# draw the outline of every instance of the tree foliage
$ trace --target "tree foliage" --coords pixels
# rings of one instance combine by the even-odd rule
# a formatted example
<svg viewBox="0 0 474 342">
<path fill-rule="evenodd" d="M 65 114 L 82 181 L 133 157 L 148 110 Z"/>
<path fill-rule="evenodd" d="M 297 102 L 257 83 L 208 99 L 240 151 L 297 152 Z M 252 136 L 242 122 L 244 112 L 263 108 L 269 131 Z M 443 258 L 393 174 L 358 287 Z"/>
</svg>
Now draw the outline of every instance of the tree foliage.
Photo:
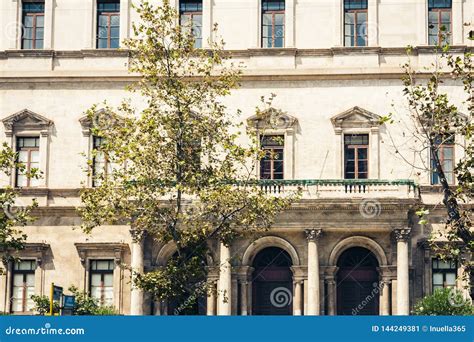
<svg viewBox="0 0 474 342">
<path fill-rule="evenodd" d="M 245 132 L 239 112 L 231 113 L 222 101 L 238 86 L 241 69 L 229 60 L 223 50 L 223 42 L 215 38 L 206 50 L 195 48 L 192 30 L 180 28 L 177 13 L 167 0 L 160 7 L 143 0 L 136 9 L 141 21 L 134 26 L 135 38 L 125 42 L 131 54 L 129 66 L 130 72 L 141 75 L 140 81 L 130 86 L 129 90 L 140 95 L 145 108 L 137 109 L 126 99 L 118 108 L 107 107 L 101 112 L 95 106 L 87 112 L 94 125 L 92 133 L 105 139 L 98 152 L 104 155 L 112 166 L 108 172 L 96 172 L 92 174 L 98 186 L 83 190 L 81 196 L 84 206 L 80 210 L 84 222 L 82 227 L 86 233 L 103 224 L 130 223 L 137 239 L 144 232 L 161 245 L 172 242 L 176 245 L 176 254 L 166 267 L 137 276 L 135 285 L 144 288 L 157 300 L 182 298 L 196 285 L 205 279 L 209 241 L 219 241 L 228 246 L 234 239 L 251 236 L 270 228 L 276 215 L 286 208 L 297 195 L 285 197 L 270 196 L 258 186 L 256 166 L 264 154 L 257 141 L 264 131 L 249 130 L 246 138 L 241 137 Z"/>
<path fill-rule="evenodd" d="M 434 294 L 424 297 L 415 304 L 414 311 L 415 315 L 427 316 L 448 315 L 474 315 L 474 308 L 470 300 L 464 298 L 461 292 L 455 289 L 447 288 L 435 290 Z"/>
<path fill-rule="evenodd" d="M 472 227 L 472 211 L 474 188 L 472 172 L 474 165 L 474 120 L 473 55 L 469 48 L 462 54 L 454 53 L 444 37 L 441 46 L 433 46 L 434 60 L 427 68 L 416 70 L 409 61 L 404 65 L 405 75 L 403 79 L 404 88 L 403 93 L 407 100 L 412 122 L 409 132 L 404 132 L 405 141 L 395 147 L 398 155 L 420 172 L 437 173 L 442 194 L 442 203 L 446 212 L 445 229 L 431 236 L 432 247 L 441 257 L 456 260 L 464 269 L 463 276 L 468 278 L 472 267 L 471 257 L 474 246 Z M 448 179 L 444 163 L 440 156 L 440 151 L 445 144 L 454 144 L 457 150 L 463 151 L 457 155 L 453 175 L 456 181 L 456 185 L 451 184 Z M 463 99 L 455 104 L 444 86 L 448 82 L 464 88 Z M 400 147 L 409 141 L 415 146 L 413 151 L 420 163 L 410 161 L 401 151 Z M 430 210 L 421 206 L 417 212 L 421 224 L 427 224 Z M 385 122 L 394 122 L 391 114 L 381 120 Z M 407 51 L 410 57 L 413 50 L 410 46 Z M 426 155 L 430 155 L 430 162 L 426 161 Z M 428 74 L 427 78 L 421 74 Z"/>
<path fill-rule="evenodd" d="M 118 313 L 113 306 L 108 306 L 100 305 L 97 299 L 90 296 L 86 292 L 80 291 L 76 286 L 70 286 L 68 290 L 75 296 L 75 306 L 72 312 L 73 315 L 118 315 Z M 50 311 L 50 298 L 45 295 L 32 295 L 31 298 L 35 304 L 34 311 L 39 315 L 47 315 Z M 60 306 L 58 301 L 53 301 L 53 313 L 57 315 L 60 311 Z"/>
<path fill-rule="evenodd" d="M 0 194 L 0 250 L 2 253 L 2 262 L 5 264 L 11 261 L 15 258 L 15 252 L 23 249 L 27 236 L 21 230 L 22 227 L 33 221 L 33 217 L 30 215 L 33 208 L 37 207 L 37 203 L 34 199 L 31 204 L 22 206 L 18 202 L 18 191 L 10 186 L 7 186 L 1 189 Z M 5 142 L 0 150 L 0 172 L 9 177 L 12 171 L 16 169 L 20 172 L 25 172 L 25 165 L 17 161 L 17 153 L 12 150 Z M 25 175 L 29 178 L 36 178 L 40 177 L 40 172 L 36 169 L 32 169 Z"/>
</svg>

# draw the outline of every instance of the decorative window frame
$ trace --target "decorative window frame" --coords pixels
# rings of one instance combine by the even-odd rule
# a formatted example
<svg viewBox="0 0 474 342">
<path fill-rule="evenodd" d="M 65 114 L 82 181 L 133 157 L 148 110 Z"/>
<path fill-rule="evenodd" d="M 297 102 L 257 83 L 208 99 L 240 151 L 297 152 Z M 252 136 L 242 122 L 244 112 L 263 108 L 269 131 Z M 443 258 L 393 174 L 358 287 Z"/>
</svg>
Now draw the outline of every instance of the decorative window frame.
<svg viewBox="0 0 474 342">
<path fill-rule="evenodd" d="M 201 29 L 202 49 L 209 48 L 209 41 L 212 41 L 213 37 L 212 35 L 213 27 L 213 20 L 212 22 L 213 15 L 213 11 L 212 0 L 202 0 L 202 25 Z M 180 11 L 180 0 L 174 0 L 174 5 L 172 1 L 171 3 L 179 15 Z"/>
<path fill-rule="evenodd" d="M 11 18 L 9 14 L 9 21 L 17 23 L 15 30 L 10 30 L 14 32 L 14 39 L 11 39 L 9 43 L 9 49 L 16 50 L 21 49 L 21 42 L 23 19 L 23 5 L 24 1 L 19 0 L 13 2 L 13 0 L 11 5 L 9 5 L 17 8 L 10 8 L 13 10 L 9 13 L 12 13 Z M 38 50 L 49 50 L 53 48 L 52 44 L 53 42 L 53 34 L 54 12 L 53 8 L 54 0 L 44 0 L 45 7 L 44 18 L 44 36 L 43 49 Z"/>
<path fill-rule="evenodd" d="M 295 8 L 296 0 L 285 0 L 285 35 L 284 44 L 283 48 L 295 48 Z M 260 49 L 266 49 L 262 47 L 262 0 L 256 0 L 257 9 L 256 7 L 257 21 L 258 29 L 256 30 L 257 34 L 255 37 L 256 41 L 254 44 L 255 48 Z M 274 48 L 268 48 L 271 49 L 276 49 Z"/>
<path fill-rule="evenodd" d="M 378 115 L 362 108 L 356 106 L 332 117 L 331 121 L 333 125 L 337 140 L 336 151 L 336 162 L 335 169 L 338 177 L 344 180 L 344 134 L 369 134 L 369 179 L 379 179 L 380 175 L 380 121 L 381 117 Z"/>
<path fill-rule="evenodd" d="M 460 135 L 456 133 L 454 129 L 450 133 L 454 135 L 454 149 L 453 151 L 454 155 L 453 164 L 453 168 L 455 167 L 457 162 L 465 156 L 465 152 L 466 142 L 464 138 Z M 420 181 L 425 185 L 432 187 L 440 187 L 442 184 L 432 184 L 432 174 L 431 170 L 432 164 L 432 157 L 430 148 L 427 148 L 425 153 L 422 157 L 426 161 L 426 165 L 429 169 L 420 177 Z M 469 116 L 462 112 L 458 112 L 458 114 L 462 120 L 469 121 Z M 417 129 L 422 129 L 422 122 L 416 120 L 415 123 Z M 455 186 L 458 182 L 454 174 L 454 183 L 449 185 Z M 427 146 L 429 147 L 429 142 L 426 142 Z"/>
<path fill-rule="evenodd" d="M 367 47 L 377 47 L 379 42 L 378 17 L 379 6 L 377 0 L 368 0 L 367 16 L 368 28 Z M 333 10 L 335 14 L 336 22 L 334 26 L 334 47 L 344 47 L 344 14 L 345 16 L 344 0 L 336 0 L 333 5 Z"/>
<path fill-rule="evenodd" d="M 417 246 L 421 252 L 422 258 L 422 262 L 424 263 L 423 282 L 423 296 L 429 295 L 433 293 L 433 275 L 432 260 L 439 256 L 436 254 L 436 249 L 437 248 L 433 249 L 433 244 L 429 241 L 425 239 L 418 242 Z M 466 290 L 465 286 L 468 285 L 463 278 L 464 271 L 462 263 L 458 263 L 456 272 L 457 272 L 456 286 L 455 287 L 458 291 L 465 292 L 467 296 L 470 290 Z M 444 223 L 431 223 L 431 230 L 439 229 L 440 226 L 444 227 Z M 435 241 L 435 246 L 438 248 L 444 247 L 445 243 L 444 241 Z M 467 258 L 470 256 L 464 255 L 461 257 Z"/>
<path fill-rule="evenodd" d="M 45 243 L 26 243 L 24 249 L 20 251 L 8 250 L 1 250 L 0 253 L 12 256 L 24 260 L 33 260 L 36 262 L 35 277 L 35 295 L 41 295 L 45 294 L 44 281 L 44 272 L 45 274 L 44 261 L 46 258 L 46 254 L 50 249 L 50 245 Z M 13 266 L 13 262 L 11 261 L 3 265 L 5 270 L 0 276 L 1 284 L 5 284 L 5 288 L 0 293 L 0 299 L 2 303 L 4 303 L 2 311 L 5 312 L 11 312 L 11 305 Z M 2 296 L 6 296 L 3 299 Z"/>
<path fill-rule="evenodd" d="M 125 281 L 124 278 L 124 270 L 121 266 L 124 262 L 125 254 L 130 251 L 128 244 L 122 243 L 74 243 L 81 262 L 84 268 L 84 278 L 82 289 L 88 293 L 90 286 L 90 266 L 91 260 L 114 260 L 115 264 L 113 272 L 114 304 L 115 309 L 122 313 L 124 304 L 124 297 L 123 299 Z"/>
<path fill-rule="evenodd" d="M 83 0 L 84 4 L 87 13 L 92 14 L 87 16 L 86 20 L 84 21 L 85 25 L 84 30 L 85 36 L 84 49 L 105 50 L 96 48 L 97 22 L 97 0 Z M 130 36 L 131 20 L 130 21 L 131 14 L 131 0 L 120 0 L 120 30 L 120 41 L 119 48 L 123 48 L 123 40 L 131 37 Z M 117 50 L 116 48 L 111 50 Z"/>
<path fill-rule="evenodd" d="M 43 116 L 26 109 L 24 109 L 5 118 L 2 121 L 4 125 L 6 138 L 10 138 L 10 146 L 15 152 L 17 147 L 17 138 L 35 136 L 39 137 L 40 143 L 39 151 L 40 155 L 40 169 L 43 173 L 43 176 L 39 180 L 38 188 L 48 188 L 49 172 L 50 136 L 52 132 L 52 128 L 54 124 L 52 120 L 50 120 Z M 15 187 L 15 170 L 12 170 L 10 178 L 10 185 Z"/>
<path fill-rule="evenodd" d="M 93 124 L 89 116 L 85 115 L 78 120 L 81 126 L 82 130 L 82 136 L 83 138 L 81 144 L 83 153 L 87 160 L 91 160 L 92 156 L 94 137 L 91 133 L 91 129 Z M 93 183 L 93 179 L 92 175 L 89 175 L 85 172 L 83 172 L 83 177 L 82 182 L 88 187 L 92 187 Z M 106 114 L 106 110 L 104 108 L 96 110 L 96 115 L 102 115 Z"/>
<path fill-rule="evenodd" d="M 260 142 L 260 130 L 265 130 L 264 135 L 280 135 L 284 136 L 284 179 L 295 179 L 296 136 L 298 123 L 298 120 L 294 117 L 281 110 L 272 107 L 267 110 L 261 115 L 254 115 L 247 119 L 247 124 L 250 129 L 256 130 L 258 135 L 257 137 Z M 259 161 L 257 161 L 256 176 L 260 177 L 260 169 L 258 166 Z"/>
</svg>

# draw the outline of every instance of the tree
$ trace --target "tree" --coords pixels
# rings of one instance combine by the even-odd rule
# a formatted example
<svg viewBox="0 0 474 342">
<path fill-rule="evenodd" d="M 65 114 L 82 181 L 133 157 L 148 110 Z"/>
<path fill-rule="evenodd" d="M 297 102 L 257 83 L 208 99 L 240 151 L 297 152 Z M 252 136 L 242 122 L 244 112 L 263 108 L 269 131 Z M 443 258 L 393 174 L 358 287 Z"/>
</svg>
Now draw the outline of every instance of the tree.
<svg viewBox="0 0 474 342">
<path fill-rule="evenodd" d="M 116 110 L 108 106 L 100 112 L 95 106 L 87 112 L 93 124 L 92 134 L 103 138 L 104 142 L 94 154 L 104 156 L 111 166 L 107 172 L 91 172 L 97 187 L 82 190 L 81 198 L 84 205 L 80 210 L 83 221 L 82 229 L 87 233 L 103 224 L 128 222 L 138 238 L 144 232 L 163 245 L 172 241 L 176 246 L 176 254 L 163 269 L 136 275 L 135 285 L 144 289 L 157 300 L 169 299 L 191 306 L 190 294 L 206 283 L 206 257 L 209 252 L 209 241 L 213 240 L 228 245 L 237 238 L 251 237 L 270 228 L 276 215 L 286 208 L 298 194 L 277 197 L 268 195 L 260 188 L 256 179 L 256 166 L 265 153 L 259 148 L 258 139 L 265 131 L 248 130 L 248 143 L 239 143 L 244 132 L 242 123 L 238 123 L 240 111 L 231 114 L 222 101 L 238 84 L 241 70 L 227 59 L 222 41 L 209 42 L 210 46 L 207 50 L 195 49 L 192 29 L 180 27 L 177 13 L 167 0 L 158 8 L 143 0 L 136 9 L 141 21 L 133 27 L 136 38 L 125 41 L 131 55 L 129 70 L 141 76 L 140 81 L 129 87 L 130 91 L 140 94 L 146 105 L 142 110 L 135 109 L 130 101 L 124 100 Z M 265 105 L 271 105 L 272 96 L 269 101 L 262 99 Z M 257 115 L 263 115 L 264 110 L 257 108 Z"/>
<path fill-rule="evenodd" d="M 412 151 L 421 163 L 413 163 L 400 149 L 401 144 L 395 145 L 396 153 L 408 163 L 418 170 L 437 175 L 443 194 L 442 202 L 446 211 L 445 230 L 436 234 L 431 237 L 432 246 L 442 258 L 454 259 L 464 267 L 464 277 L 468 278 L 472 267 L 471 256 L 474 246 L 472 227 L 472 210 L 474 182 L 472 172 L 474 165 L 474 109 L 473 64 L 472 54 L 469 48 L 461 56 L 452 52 L 445 34 L 441 33 L 441 45 L 433 47 L 435 58 L 434 62 L 429 67 L 421 71 L 430 73 L 428 79 L 424 80 L 412 66 L 410 62 L 404 64 L 405 75 L 403 81 L 404 86 L 403 93 L 406 97 L 411 115 L 411 124 L 408 132 L 404 132 L 407 141 L 411 140 L 416 148 Z M 450 143 L 463 151 L 453 170 L 453 176 L 457 181 L 455 186 L 448 181 L 446 165 L 440 156 L 444 145 Z M 458 86 L 462 84 L 464 91 L 464 101 L 458 104 L 466 108 L 467 112 L 462 113 L 442 87 L 449 79 Z M 417 213 L 421 218 L 420 223 L 427 223 L 427 216 L 430 212 L 422 206 Z M 392 113 L 388 117 L 381 118 L 383 122 L 393 122 Z M 427 165 L 425 159 L 428 152 L 431 157 L 431 163 Z M 407 51 L 410 56 L 413 50 L 410 46 Z M 439 243 L 440 238 L 444 238 L 447 243 Z M 440 29 L 445 33 L 445 28 Z"/>
<path fill-rule="evenodd" d="M 469 300 L 466 300 L 461 292 L 455 289 L 447 288 L 435 290 L 434 294 L 427 296 L 417 302 L 414 308 L 414 314 L 423 316 L 442 315 L 474 315 L 474 308 Z"/>
<path fill-rule="evenodd" d="M 22 232 L 20 228 L 33 221 L 33 217 L 30 215 L 33 208 L 37 207 L 37 203 L 34 199 L 30 205 L 23 206 L 19 206 L 17 202 L 18 195 L 18 191 L 9 186 L 5 186 L 0 193 L 0 205 L 3 210 L 0 210 L 0 251 L 2 251 L 2 262 L 5 264 L 15 259 L 15 252 L 23 249 L 28 236 Z M 20 172 L 25 172 L 25 165 L 17 161 L 17 153 L 12 150 L 5 142 L 0 152 L 0 172 L 4 173 L 6 176 L 10 176 L 12 171 L 16 169 Z M 40 172 L 36 169 L 32 169 L 25 175 L 29 178 L 36 178 L 40 177 Z"/>
</svg>

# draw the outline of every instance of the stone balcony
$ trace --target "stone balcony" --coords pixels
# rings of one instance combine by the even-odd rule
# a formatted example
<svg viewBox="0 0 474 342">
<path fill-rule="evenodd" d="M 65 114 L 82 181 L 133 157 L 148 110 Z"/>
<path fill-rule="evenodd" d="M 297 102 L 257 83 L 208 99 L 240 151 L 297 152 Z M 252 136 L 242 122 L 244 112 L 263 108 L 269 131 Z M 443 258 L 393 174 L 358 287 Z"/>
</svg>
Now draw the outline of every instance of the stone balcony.
<svg viewBox="0 0 474 342">
<path fill-rule="evenodd" d="M 255 182 L 265 191 L 270 194 L 289 194 L 301 190 L 302 199 L 346 198 L 385 198 L 414 199 L 419 197 L 419 187 L 414 181 L 406 179 L 394 180 L 356 179 L 343 179 L 339 180 L 329 179 L 325 180 L 321 179 L 310 179 L 306 180 L 259 180 Z"/>
<path fill-rule="evenodd" d="M 370 179 L 358 180 L 308 179 L 306 180 L 255 180 L 254 185 L 257 185 L 268 194 L 276 196 L 281 196 L 295 193 L 300 190 L 302 200 L 332 199 L 335 200 L 367 199 L 371 198 L 386 199 L 419 199 L 419 187 L 413 180 L 374 180 Z M 30 204 L 32 199 L 36 199 L 42 211 L 60 215 L 64 210 L 69 211 L 71 215 L 75 215 L 75 208 L 82 205 L 79 197 L 80 189 L 59 189 L 37 188 L 26 188 L 20 190 L 20 195 L 17 202 L 19 206 Z"/>
</svg>

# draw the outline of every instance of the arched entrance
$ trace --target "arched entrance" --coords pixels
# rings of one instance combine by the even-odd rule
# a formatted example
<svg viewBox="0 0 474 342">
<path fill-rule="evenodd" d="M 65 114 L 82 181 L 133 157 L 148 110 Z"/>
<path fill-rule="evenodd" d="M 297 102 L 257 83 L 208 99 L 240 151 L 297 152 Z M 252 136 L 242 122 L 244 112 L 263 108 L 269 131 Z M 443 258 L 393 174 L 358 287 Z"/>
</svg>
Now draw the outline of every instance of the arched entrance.
<svg viewBox="0 0 474 342">
<path fill-rule="evenodd" d="M 353 247 L 344 251 L 340 256 L 337 263 L 339 269 L 337 273 L 337 315 L 378 315 L 379 311 L 379 290 L 378 286 L 379 276 L 377 269 L 378 265 L 377 259 L 372 252 L 365 248 L 361 247 Z"/>
<path fill-rule="evenodd" d="M 167 315 L 206 315 L 206 289 L 201 287 L 199 283 L 197 278 L 194 285 L 189 288 L 184 289 L 182 294 L 175 298 L 168 300 L 167 311 Z M 178 255 L 176 251 L 168 262 L 178 259 Z M 207 264 L 203 261 L 202 266 L 204 266 Z"/>
<path fill-rule="evenodd" d="M 289 254 L 281 248 L 275 247 L 269 247 L 262 250 L 256 255 L 252 266 L 254 267 L 252 287 L 252 311 L 254 315 L 292 315 L 293 284 L 292 279 L 292 272 L 290 268 L 292 265 L 292 260 Z"/>
</svg>

